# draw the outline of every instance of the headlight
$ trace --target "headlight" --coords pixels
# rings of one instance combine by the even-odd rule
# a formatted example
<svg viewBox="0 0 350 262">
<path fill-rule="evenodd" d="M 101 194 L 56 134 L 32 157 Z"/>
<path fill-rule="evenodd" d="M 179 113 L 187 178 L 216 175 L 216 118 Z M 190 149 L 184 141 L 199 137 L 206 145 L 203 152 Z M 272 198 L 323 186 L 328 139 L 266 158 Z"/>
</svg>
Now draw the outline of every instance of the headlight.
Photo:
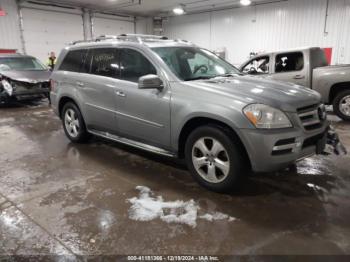
<svg viewBox="0 0 350 262">
<path fill-rule="evenodd" d="M 286 114 L 279 110 L 269 106 L 262 104 L 251 104 L 244 108 L 243 111 L 246 116 L 255 127 L 259 129 L 271 129 L 288 128 L 292 127 L 292 125 Z"/>
<path fill-rule="evenodd" d="M 4 80 L 1 81 L 3 88 L 8 94 L 10 96 L 12 96 L 13 91 L 13 87 L 12 86 L 8 81 L 4 79 Z"/>
</svg>

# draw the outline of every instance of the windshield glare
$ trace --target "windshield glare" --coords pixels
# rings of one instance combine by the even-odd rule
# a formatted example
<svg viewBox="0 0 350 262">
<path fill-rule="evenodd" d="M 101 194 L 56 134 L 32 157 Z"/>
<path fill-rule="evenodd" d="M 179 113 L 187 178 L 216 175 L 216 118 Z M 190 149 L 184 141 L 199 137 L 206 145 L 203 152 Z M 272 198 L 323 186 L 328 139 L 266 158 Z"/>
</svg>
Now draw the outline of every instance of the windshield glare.
<svg viewBox="0 0 350 262">
<path fill-rule="evenodd" d="M 159 47 L 151 49 L 156 52 L 178 78 L 184 81 L 188 81 L 202 79 L 206 79 L 233 74 L 240 74 L 239 70 L 230 64 L 214 54 L 207 50 L 193 47 Z"/>
<path fill-rule="evenodd" d="M 38 60 L 34 58 L 28 57 L 7 57 L 5 58 L 0 58 L 0 71 L 13 71 L 11 70 L 18 71 L 23 71 L 42 70 L 47 70 L 47 68 Z"/>
</svg>

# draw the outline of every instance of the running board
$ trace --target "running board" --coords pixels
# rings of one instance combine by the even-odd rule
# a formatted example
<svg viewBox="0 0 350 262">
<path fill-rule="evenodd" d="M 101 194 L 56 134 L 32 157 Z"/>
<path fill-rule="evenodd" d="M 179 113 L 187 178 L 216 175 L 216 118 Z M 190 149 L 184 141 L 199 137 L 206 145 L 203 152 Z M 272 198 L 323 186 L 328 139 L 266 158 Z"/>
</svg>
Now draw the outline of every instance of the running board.
<svg viewBox="0 0 350 262">
<path fill-rule="evenodd" d="M 164 149 L 153 146 L 139 142 L 125 138 L 121 137 L 105 132 L 94 130 L 88 130 L 88 132 L 94 135 L 108 139 L 117 142 L 127 145 L 146 151 L 165 156 L 175 158 L 177 155 L 169 151 L 164 150 Z"/>
</svg>

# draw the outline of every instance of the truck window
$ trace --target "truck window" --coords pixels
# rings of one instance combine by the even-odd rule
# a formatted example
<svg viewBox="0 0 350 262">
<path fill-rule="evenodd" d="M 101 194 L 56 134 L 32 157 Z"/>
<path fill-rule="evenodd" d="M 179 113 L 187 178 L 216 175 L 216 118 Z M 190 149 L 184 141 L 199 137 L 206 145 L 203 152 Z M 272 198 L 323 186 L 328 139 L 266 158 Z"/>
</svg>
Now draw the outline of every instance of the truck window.
<svg viewBox="0 0 350 262">
<path fill-rule="evenodd" d="M 97 48 L 89 51 L 89 53 L 87 61 L 91 64 L 90 73 L 90 74 L 114 78 L 120 78 L 120 62 L 118 53 L 117 49 L 113 48 Z"/>
<path fill-rule="evenodd" d="M 150 61 L 147 58 L 137 51 L 130 49 L 122 49 L 121 54 L 121 79 L 124 80 L 134 82 L 138 82 L 139 78 L 146 75 L 151 74 L 157 74 L 157 71 Z"/>
<path fill-rule="evenodd" d="M 85 60 L 87 55 L 87 50 L 71 50 L 73 51 L 69 51 L 66 55 L 58 70 L 63 71 L 78 72 L 82 72 L 84 67 Z"/>
<path fill-rule="evenodd" d="M 267 74 L 269 73 L 269 64 L 270 60 L 269 56 L 263 56 L 265 57 L 260 57 L 250 61 L 243 69 L 243 73 L 252 74 L 254 75 Z"/>
<path fill-rule="evenodd" d="M 288 53 L 280 54 L 276 56 L 275 73 L 291 72 L 296 71 L 301 71 L 304 67 L 304 58 L 302 53 L 300 52 L 291 52 L 293 53 Z"/>
</svg>

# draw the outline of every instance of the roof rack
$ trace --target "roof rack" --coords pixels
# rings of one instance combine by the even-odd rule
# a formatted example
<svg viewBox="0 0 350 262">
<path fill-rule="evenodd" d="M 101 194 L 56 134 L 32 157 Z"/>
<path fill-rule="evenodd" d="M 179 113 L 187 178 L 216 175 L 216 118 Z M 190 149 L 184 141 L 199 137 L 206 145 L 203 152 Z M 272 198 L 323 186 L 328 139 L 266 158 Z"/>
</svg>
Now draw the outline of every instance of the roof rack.
<svg viewBox="0 0 350 262">
<path fill-rule="evenodd" d="M 73 45 L 81 43 L 87 43 L 104 41 L 111 40 L 130 41 L 137 42 L 141 44 L 142 44 L 147 41 L 156 41 L 169 40 L 167 37 L 163 36 L 152 35 L 136 34 L 123 34 L 119 35 L 102 35 L 92 40 L 80 40 L 71 42 L 70 45 Z"/>
</svg>

